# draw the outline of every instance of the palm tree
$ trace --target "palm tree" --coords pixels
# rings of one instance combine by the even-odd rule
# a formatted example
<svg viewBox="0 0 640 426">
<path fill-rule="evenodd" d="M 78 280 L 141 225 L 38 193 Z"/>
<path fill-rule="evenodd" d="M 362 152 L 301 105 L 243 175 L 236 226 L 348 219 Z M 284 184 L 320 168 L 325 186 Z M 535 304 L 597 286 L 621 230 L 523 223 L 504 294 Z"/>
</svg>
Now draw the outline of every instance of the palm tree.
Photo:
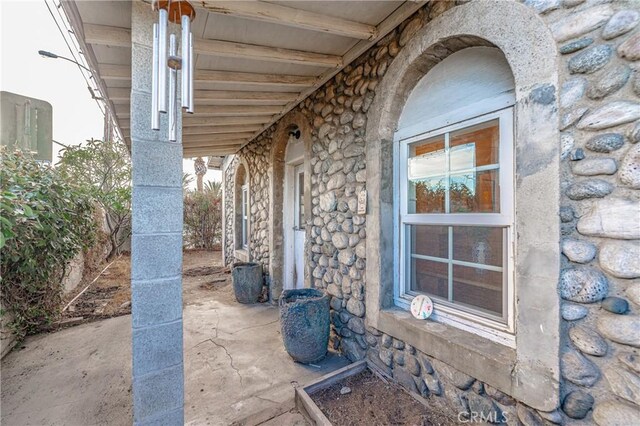
<svg viewBox="0 0 640 426">
<path fill-rule="evenodd" d="M 182 180 L 183 193 L 184 192 L 188 192 L 190 191 L 189 187 L 190 185 L 194 180 L 192 176 L 188 173 L 183 173 Z"/>
<path fill-rule="evenodd" d="M 217 181 L 207 181 L 204 186 L 204 192 L 209 194 L 216 198 L 220 196 L 222 187 L 221 182 Z"/>
</svg>

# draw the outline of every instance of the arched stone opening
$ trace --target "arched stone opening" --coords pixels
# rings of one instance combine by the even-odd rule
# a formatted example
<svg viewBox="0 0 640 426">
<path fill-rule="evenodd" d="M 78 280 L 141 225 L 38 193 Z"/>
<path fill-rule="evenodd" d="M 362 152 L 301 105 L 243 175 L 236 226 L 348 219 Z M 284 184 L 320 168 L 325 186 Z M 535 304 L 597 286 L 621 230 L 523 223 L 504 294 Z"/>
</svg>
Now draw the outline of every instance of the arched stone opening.
<svg viewBox="0 0 640 426">
<path fill-rule="evenodd" d="M 237 164 L 234 179 L 234 256 L 236 260 L 245 261 L 250 261 L 250 251 L 248 248 L 250 236 L 250 229 L 251 225 L 250 220 L 250 199 L 251 189 L 249 184 L 250 180 L 246 162 L 241 159 Z"/>
<path fill-rule="evenodd" d="M 269 295 L 272 302 L 277 301 L 284 287 L 284 218 L 283 214 L 284 204 L 285 157 L 288 143 L 292 134 L 298 136 L 304 145 L 304 184 L 306 188 L 311 188 L 310 179 L 311 169 L 309 161 L 311 150 L 311 126 L 307 117 L 298 111 L 290 113 L 281 120 L 273 136 L 273 145 L 271 155 L 270 182 L 271 183 L 270 194 L 271 199 L 269 220 L 270 242 L 270 255 L 269 268 L 270 282 Z M 310 191 L 305 191 L 305 217 L 310 219 L 311 213 Z M 305 286 L 308 286 L 308 270 L 305 274 Z M 307 240 L 309 235 L 307 230 Z"/>
<path fill-rule="evenodd" d="M 546 26 L 533 11 L 516 2 L 503 2 L 498 9 L 492 2 L 471 2 L 447 11 L 417 32 L 392 63 L 379 86 L 367 121 L 366 145 L 368 205 L 366 281 L 367 324 L 400 339 L 470 375 L 491 385 L 535 408 L 548 411 L 558 407 L 560 374 L 559 361 L 559 300 L 557 289 L 560 265 L 559 224 L 549 218 L 559 211 L 559 135 L 557 98 L 558 88 L 558 56 L 554 40 Z M 455 52 L 477 46 L 497 47 L 504 54 L 511 68 L 515 82 L 514 122 L 516 239 L 515 244 L 515 350 L 450 326 L 433 322 L 415 323 L 394 305 L 394 286 L 396 278 L 396 228 L 392 218 L 397 207 L 394 179 L 394 137 L 403 108 L 410 94 L 419 82 L 435 65 Z M 492 20 L 480 19 L 490 15 Z"/>
</svg>

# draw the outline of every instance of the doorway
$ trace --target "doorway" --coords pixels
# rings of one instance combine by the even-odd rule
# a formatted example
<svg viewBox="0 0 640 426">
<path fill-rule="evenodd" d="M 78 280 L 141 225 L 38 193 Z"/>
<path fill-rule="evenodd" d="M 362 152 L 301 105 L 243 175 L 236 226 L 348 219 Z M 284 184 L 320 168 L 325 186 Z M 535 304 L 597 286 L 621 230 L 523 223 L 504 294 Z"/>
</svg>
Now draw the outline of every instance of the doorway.
<svg viewBox="0 0 640 426">
<path fill-rule="evenodd" d="M 305 242 L 306 228 L 304 200 L 305 196 L 305 188 L 304 155 L 301 149 L 302 145 L 301 141 L 294 138 L 290 138 L 286 154 L 283 213 L 284 219 L 284 244 L 285 248 L 284 289 L 296 289 L 304 287 L 305 263 Z"/>
</svg>

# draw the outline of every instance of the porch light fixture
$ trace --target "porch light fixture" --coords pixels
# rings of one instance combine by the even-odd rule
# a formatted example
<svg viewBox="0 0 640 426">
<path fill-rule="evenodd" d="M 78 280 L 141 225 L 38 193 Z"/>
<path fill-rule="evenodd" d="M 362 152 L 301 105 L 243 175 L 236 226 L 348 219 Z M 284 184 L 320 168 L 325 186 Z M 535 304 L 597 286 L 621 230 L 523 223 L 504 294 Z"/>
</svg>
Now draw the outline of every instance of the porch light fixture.
<svg viewBox="0 0 640 426">
<path fill-rule="evenodd" d="M 195 17 L 195 10 L 188 0 L 154 0 L 152 4 L 153 10 L 158 12 L 158 23 L 153 24 L 152 104 L 151 125 L 152 130 L 160 130 L 160 113 L 168 113 L 169 123 L 169 141 L 177 141 L 177 78 L 178 70 L 181 70 L 181 90 L 182 96 L 181 107 L 188 113 L 194 113 L 194 87 L 193 83 L 194 67 L 193 40 L 191 29 L 191 22 Z M 169 45 L 167 50 L 167 34 L 169 21 L 181 25 L 181 56 L 177 56 L 177 43 L 175 34 L 169 34 Z M 167 98 L 167 72 L 169 76 L 168 87 L 169 93 Z"/>
</svg>

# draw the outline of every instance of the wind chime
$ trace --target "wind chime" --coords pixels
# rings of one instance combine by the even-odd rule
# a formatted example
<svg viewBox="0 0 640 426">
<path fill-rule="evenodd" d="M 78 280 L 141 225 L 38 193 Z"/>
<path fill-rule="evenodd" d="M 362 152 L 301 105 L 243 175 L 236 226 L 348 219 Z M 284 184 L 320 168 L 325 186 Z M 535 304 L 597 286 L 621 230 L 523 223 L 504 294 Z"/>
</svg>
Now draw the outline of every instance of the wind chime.
<svg viewBox="0 0 640 426">
<path fill-rule="evenodd" d="M 181 71 L 181 109 L 189 113 L 194 113 L 194 87 L 193 83 L 194 67 L 193 40 L 191 29 L 191 23 L 195 17 L 195 9 L 187 0 L 154 0 L 152 4 L 153 9 L 159 13 L 158 23 L 153 24 L 152 104 L 151 125 L 152 130 L 160 130 L 160 113 L 167 113 L 169 122 L 169 141 L 177 141 L 177 120 L 178 116 L 177 93 L 177 83 L 178 71 Z M 168 21 L 181 25 L 181 40 L 180 57 L 177 53 L 176 33 L 169 34 L 169 45 L 167 50 Z M 168 97 L 167 94 L 167 74 L 168 78 Z"/>
</svg>

